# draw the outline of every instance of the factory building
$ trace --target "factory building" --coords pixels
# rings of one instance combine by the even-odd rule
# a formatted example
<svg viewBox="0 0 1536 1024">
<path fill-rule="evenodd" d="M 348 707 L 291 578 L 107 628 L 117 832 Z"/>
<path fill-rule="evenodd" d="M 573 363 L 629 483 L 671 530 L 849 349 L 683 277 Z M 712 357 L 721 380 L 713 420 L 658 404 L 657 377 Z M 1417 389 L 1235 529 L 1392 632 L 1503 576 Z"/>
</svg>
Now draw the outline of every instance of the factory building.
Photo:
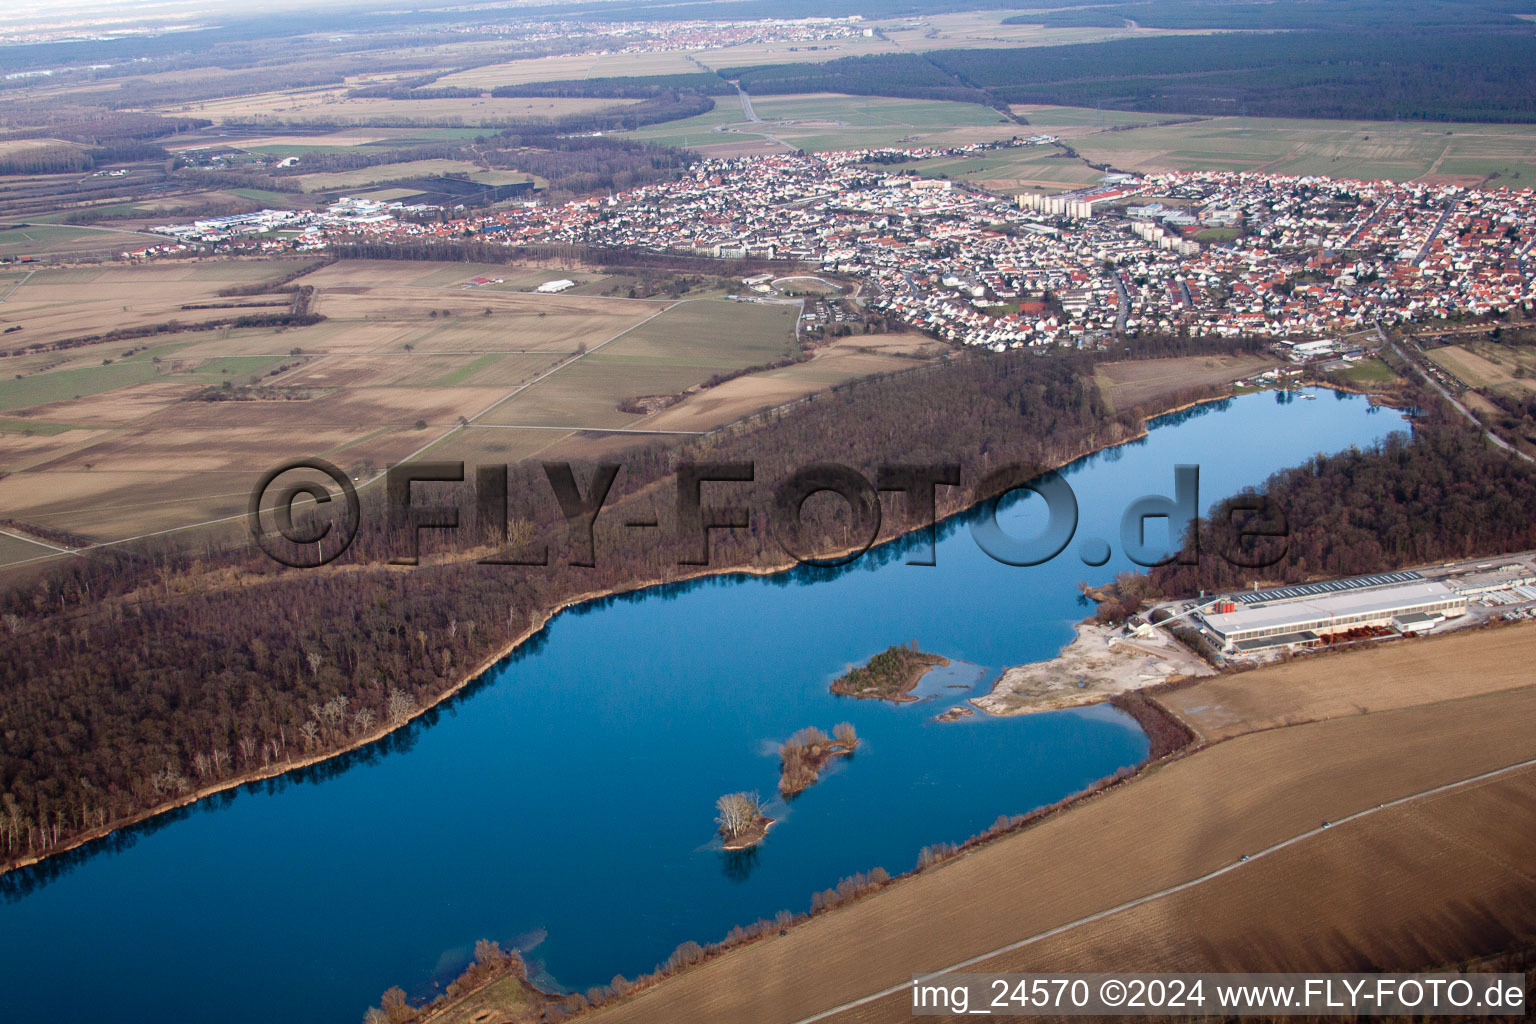
<svg viewBox="0 0 1536 1024">
<path fill-rule="evenodd" d="M 1424 630 L 1467 611 L 1467 597 L 1437 582 L 1420 582 L 1375 589 L 1353 589 L 1312 598 L 1264 603 L 1217 602 L 1200 615 L 1207 633 L 1224 650 L 1245 653 L 1277 647 L 1306 645 L 1329 635 L 1367 627 L 1395 628 L 1402 632 Z"/>
<path fill-rule="evenodd" d="M 1522 564 L 1513 563 L 1492 571 L 1465 575 L 1450 581 L 1451 588 L 1458 594 L 1469 597 L 1520 587 L 1526 587 L 1536 584 L 1536 574 Z"/>
</svg>

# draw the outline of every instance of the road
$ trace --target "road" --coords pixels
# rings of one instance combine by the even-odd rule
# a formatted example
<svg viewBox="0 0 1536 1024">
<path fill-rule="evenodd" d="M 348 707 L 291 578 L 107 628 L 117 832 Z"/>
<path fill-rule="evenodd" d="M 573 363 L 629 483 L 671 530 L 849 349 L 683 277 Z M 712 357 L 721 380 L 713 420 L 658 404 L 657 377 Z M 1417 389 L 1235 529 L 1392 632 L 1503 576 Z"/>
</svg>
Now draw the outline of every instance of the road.
<svg viewBox="0 0 1536 1024">
<path fill-rule="evenodd" d="M 32 536 L 26 536 L 5 530 L 0 530 L 0 536 L 5 536 L 28 543 L 52 549 L 55 553 L 66 554 L 78 554 L 77 551 L 59 546 Z M 42 557 L 52 557 L 50 556 L 38 556 Z"/>
<path fill-rule="evenodd" d="M 1458 204 L 1454 201 L 1445 208 L 1413 261 L 1416 263 L 1422 262 L 1427 256 L 1433 243 Z"/>
<path fill-rule="evenodd" d="M 1226 865 L 1181 883 L 1030 936 L 947 966 L 938 970 L 799 1020 L 794 1024 L 810 1024 L 899 993 L 910 991 L 912 985 L 978 964 L 1005 953 L 1028 946 L 1088 924 L 1198 886 L 1240 868 L 1245 865 L 1320 835 L 1327 829 L 1336 828 L 1380 812 L 1536 766 L 1536 759 L 1528 759 L 1505 767 L 1427 789 L 1342 817 L 1336 821 L 1297 834 L 1246 856 L 1244 860 Z"/>
<path fill-rule="evenodd" d="M 1130 308 L 1130 298 L 1123 282 L 1121 272 L 1117 271 L 1112 275 L 1118 294 L 1118 308 L 1115 331 L 1119 336 L 1124 334 Z"/>
<path fill-rule="evenodd" d="M 1383 207 L 1378 206 L 1372 212 L 1350 235 L 1343 243 L 1340 248 L 1344 250 L 1352 248 L 1359 237 L 1377 221 L 1383 211 Z"/>
<path fill-rule="evenodd" d="M 1376 329 L 1384 347 L 1389 349 L 1412 368 L 1417 375 L 1428 384 L 1497 447 L 1511 453 L 1529 463 L 1536 464 L 1536 459 L 1512 446 L 1492 431 L 1485 428 L 1475 415 L 1420 367 L 1417 361 L 1409 357 L 1390 340 L 1378 323 Z"/>
<path fill-rule="evenodd" d="M 0 297 L 0 303 L 4 303 L 17 290 L 29 280 L 36 272 L 36 270 L 30 270 L 22 279 L 18 281 Z"/>
<path fill-rule="evenodd" d="M 761 119 L 755 113 L 749 95 L 739 83 L 737 85 L 739 97 L 745 119 L 750 122 L 761 123 Z"/>
</svg>

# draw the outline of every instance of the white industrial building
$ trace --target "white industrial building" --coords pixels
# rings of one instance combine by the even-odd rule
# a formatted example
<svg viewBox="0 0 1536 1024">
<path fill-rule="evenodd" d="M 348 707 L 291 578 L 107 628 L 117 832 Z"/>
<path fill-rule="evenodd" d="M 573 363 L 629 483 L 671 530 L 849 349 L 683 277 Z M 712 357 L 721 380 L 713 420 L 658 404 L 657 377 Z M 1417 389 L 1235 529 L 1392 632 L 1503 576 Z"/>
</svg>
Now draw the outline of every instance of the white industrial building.
<svg viewBox="0 0 1536 1024">
<path fill-rule="evenodd" d="M 1390 627 L 1403 631 L 1428 629 L 1446 619 L 1466 613 L 1467 597 L 1438 582 L 1419 582 L 1405 585 L 1373 589 L 1353 589 L 1305 599 L 1258 603 L 1219 602 L 1201 615 L 1206 631 L 1223 650 L 1246 652 L 1282 646 L 1298 646 L 1316 641 L 1325 636 L 1365 627 Z"/>
<path fill-rule="evenodd" d="M 1536 573 L 1523 564 L 1513 563 L 1492 571 L 1465 575 L 1450 581 L 1451 588 L 1458 594 L 1469 597 L 1536 584 Z"/>
<path fill-rule="evenodd" d="M 535 290 L 540 293 L 555 293 L 562 292 L 571 288 L 575 287 L 576 283 L 572 280 L 566 279 L 558 279 L 540 284 Z"/>
</svg>

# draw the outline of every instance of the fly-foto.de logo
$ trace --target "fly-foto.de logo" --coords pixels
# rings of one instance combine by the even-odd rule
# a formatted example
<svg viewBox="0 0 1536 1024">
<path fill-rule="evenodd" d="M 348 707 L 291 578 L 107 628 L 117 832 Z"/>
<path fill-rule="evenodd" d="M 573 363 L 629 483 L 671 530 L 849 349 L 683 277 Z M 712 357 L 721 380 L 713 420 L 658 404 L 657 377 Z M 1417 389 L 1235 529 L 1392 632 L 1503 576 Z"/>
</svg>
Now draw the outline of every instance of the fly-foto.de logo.
<svg viewBox="0 0 1536 1024">
<path fill-rule="evenodd" d="M 555 565 L 597 567 L 597 519 L 620 514 L 609 500 L 624 468 L 620 463 L 598 463 L 583 475 L 569 462 L 543 462 L 543 480 L 565 523 L 565 549 L 557 553 L 550 542 L 516 535 L 509 511 L 509 467 L 503 463 L 467 467 L 463 461 L 421 461 L 395 466 L 384 474 L 384 496 L 374 508 L 391 528 L 390 565 L 417 565 L 423 532 L 450 537 L 466 527 L 491 552 L 475 559 L 482 564 L 530 567 Z M 1114 539 L 1079 535 L 1080 511 L 1077 495 L 1061 473 L 1014 465 L 993 471 L 971 485 L 969 528 L 978 547 L 995 561 L 1014 566 L 1037 566 L 1060 556 L 1076 540 L 1075 554 L 1086 566 L 1106 565 L 1116 544 L 1127 560 L 1142 567 L 1199 561 L 1199 466 L 1182 463 L 1173 467 L 1170 494 L 1147 493 L 1128 502 L 1118 517 Z M 965 486 L 959 464 L 881 464 L 871 477 L 847 465 L 817 461 L 773 480 L 763 511 L 772 539 L 785 554 L 802 565 L 835 566 L 854 561 L 871 548 L 882 534 L 882 493 L 895 494 L 905 516 L 903 530 L 927 541 L 907 564 L 934 566 L 940 489 Z M 326 565 L 347 551 L 363 526 L 364 511 L 353 482 L 339 468 L 317 457 L 286 462 L 265 473 L 251 494 L 246 518 L 256 543 L 274 560 L 296 569 Z M 672 523 L 628 511 L 621 526 L 639 532 L 668 530 L 680 567 L 710 566 L 712 535 L 751 528 L 758 472 L 754 461 L 680 463 L 673 474 Z M 1235 565 L 1254 569 L 1273 564 L 1285 555 L 1284 543 L 1263 545 L 1259 555 L 1248 541 L 1288 537 L 1284 515 L 1260 494 L 1226 503 L 1229 516 L 1245 515 L 1230 550 L 1215 553 Z M 832 550 L 805 517 L 806 503 L 824 493 L 842 504 L 839 537 Z M 1005 524 L 998 511 L 1026 492 L 1043 502 L 1044 527 Z"/>
</svg>

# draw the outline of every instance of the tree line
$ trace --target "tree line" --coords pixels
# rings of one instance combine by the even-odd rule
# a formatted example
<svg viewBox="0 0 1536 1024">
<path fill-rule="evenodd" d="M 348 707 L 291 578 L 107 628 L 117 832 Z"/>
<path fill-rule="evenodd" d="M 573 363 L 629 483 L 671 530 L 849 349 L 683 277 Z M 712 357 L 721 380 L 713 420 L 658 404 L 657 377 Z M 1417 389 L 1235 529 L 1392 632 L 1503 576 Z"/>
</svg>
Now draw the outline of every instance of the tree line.
<svg viewBox="0 0 1536 1024">
<path fill-rule="evenodd" d="M 711 72 L 696 72 L 665 75 L 599 77 L 571 80 L 539 81 L 497 86 L 491 90 L 492 97 L 577 97 L 650 98 L 670 92 L 689 92 L 712 96 L 735 94 L 736 88 L 722 76 Z"/>
</svg>

